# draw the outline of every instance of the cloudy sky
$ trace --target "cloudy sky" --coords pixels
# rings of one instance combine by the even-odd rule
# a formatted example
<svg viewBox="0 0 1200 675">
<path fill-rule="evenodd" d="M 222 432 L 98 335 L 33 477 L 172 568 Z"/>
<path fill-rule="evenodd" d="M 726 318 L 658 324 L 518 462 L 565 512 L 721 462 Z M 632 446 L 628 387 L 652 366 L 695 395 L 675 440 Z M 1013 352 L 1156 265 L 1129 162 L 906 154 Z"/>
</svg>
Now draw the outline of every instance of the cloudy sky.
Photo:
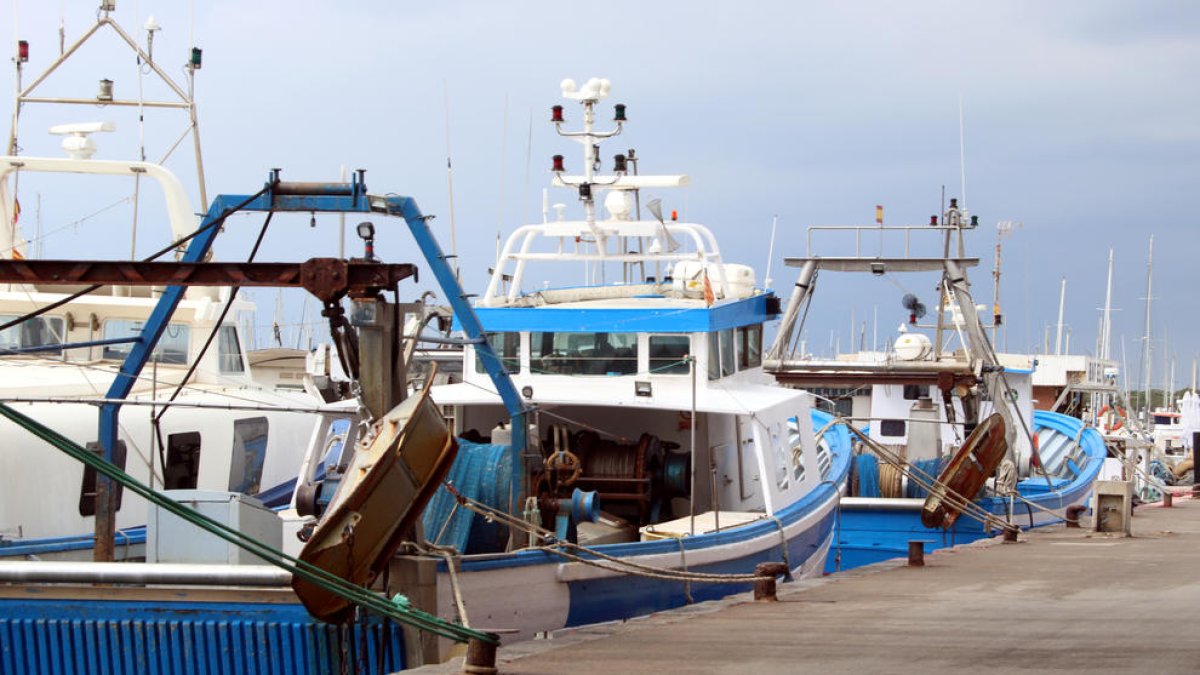
<svg viewBox="0 0 1200 675">
<path fill-rule="evenodd" d="M 611 2 L 600 4 L 525 2 L 376 2 L 119 0 L 115 17 L 133 34 L 151 13 L 164 28 L 156 36 L 154 58 L 178 79 L 191 43 L 205 49 L 196 85 L 209 194 L 255 192 L 273 166 L 295 180 L 336 180 L 340 166 L 366 169 L 371 189 L 414 195 L 449 247 L 448 155 L 452 158 L 455 224 L 467 290 L 479 291 L 493 259 L 496 233 L 539 218 L 550 155 L 560 153 L 578 168 L 577 145 L 556 137 L 546 121 L 562 78 L 610 78 L 613 102 L 627 103 L 631 123 L 605 156 L 633 146 L 642 158 L 642 172 L 689 173 L 691 188 L 663 196 L 668 206 L 715 229 L 726 258 L 765 270 L 772 219 L 779 223 L 771 277 L 786 294 L 794 278 L 781 259 L 803 255 L 808 225 L 870 223 L 879 203 L 889 224 L 921 224 L 940 209 L 942 196 L 961 197 L 959 107 L 962 100 L 967 205 L 982 225 L 968 240 L 968 252 L 985 260 L 972 274 L 977 300 L 990 303 L 992 260 L 999 220 L 1022 224 L 1005 239 L 1000 300 L 1008 322 L 999 344 L 1011 351 L 1042 352 L 1048 326 L 1056 322 L 1061 279 L 1067 277 L 1066 319 L 1073 352 L 1094 352 L 1109 248 L 1115 249 L 1113 355 L 1137 377 L 1145 308 L 1147 247 L 1154 235 L 1153 380 L 1163 381 L 1163 353 L 1176 359 L 1176 385 L 1185 386 L 1200 348 L 1200 302 L 1196 295 L 1200 229 L 1200 7 L 1190 2 L 1065 1 L 1061 2 Z M 890 339 L 904 314 L 899 298 L 908 290 L 932 304 L 934 279 L 893 277 L 858 280 L 824 276 L 805 331 L 810 352 L 845 349 L 866 320 L 866 341 Z M 44 195 L 41 208 L 46 257 L 78 255 L 82 243 L 98 258 L 129 255 L 128 202 L 91 216 L 121 198 L 122 185 L 112 195 L 80 194 L 65 200 Z M 59 19 L 65 20 L 68 44 L 91 25 L 97 2 L 15 2 L 12 35 L 33 45 L 24 84 L 57 55 Z M 112 78 L 118 99 L 137 96 L 138 66 L 104 34 L 38 93 L 93 97 L 98 79 Z M 103 156 L 126 157 L 137 151 L 135 111 L 86 107 L 65 111 L 32 104 L 23 111 L 20 141 L 24 153 L 57 153 L 45 127 L 63 121 L 117 120 L 121 130 L 100 142 Z M 336 219 L 322 218 L 314 230 L 305 218 L 275 223 L 260 260 L 299 260 L 337 252 Z M 149 157 L 158 158 L 182 130 L 177 112 L 147 116 L 146 144 Z M 243 258 L 260 220 L 246 217 L 217 249 L 222 258 Z M 399 230 L 381 232 L 380 251 L 391 262 L 416 260 L 408 235 Z M 162 245 L 165 230 L 143 222 L 135 249 L 142 256 Z M 44 189 L 29 180 L 21 186 L 27 232 L 35 193 Z M 818 238 L 819 253 L 837 254 L 846 241 Z M 148 76 L 140 82 L 148 99 L 165 95 Z M 187 176 L 189 159 L 180 150 L 170 163 Z M 275 296 L 256 295 L 269 315 Z M 0 88 L 15 90 L 11 68 Z"/>
</svg>

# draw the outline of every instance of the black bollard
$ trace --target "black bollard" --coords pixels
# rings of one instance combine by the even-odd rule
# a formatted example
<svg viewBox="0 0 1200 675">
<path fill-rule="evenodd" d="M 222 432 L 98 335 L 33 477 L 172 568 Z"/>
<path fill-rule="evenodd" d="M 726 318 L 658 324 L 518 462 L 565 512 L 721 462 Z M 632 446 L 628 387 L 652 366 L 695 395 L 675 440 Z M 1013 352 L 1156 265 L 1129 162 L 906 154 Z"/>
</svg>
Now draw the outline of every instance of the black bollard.
<svg viewBox="0 0 1200 675">
<path fill-rule="evenodd" d="M 924 542 L 919 540 L 908 540 L 908 566 L 924 566 Z"/>
<path fill-rule="evenodd" d="M 777 602 L 776 589 L 776 577 L 789 573 L 788 567 L 783 563 L 761 563 L 755 566 L 755 574 L 757 578 L 754 583 L 754 601 L 759 602 Z"/>
<path fill-rule="evenodd" d="M 468 640 L 467 650 L 462 673 L 472 675 L 495 675 L 498 671 L 496 667 L 496 658 L 497 644 L 472 638 Z"/>
</svg>

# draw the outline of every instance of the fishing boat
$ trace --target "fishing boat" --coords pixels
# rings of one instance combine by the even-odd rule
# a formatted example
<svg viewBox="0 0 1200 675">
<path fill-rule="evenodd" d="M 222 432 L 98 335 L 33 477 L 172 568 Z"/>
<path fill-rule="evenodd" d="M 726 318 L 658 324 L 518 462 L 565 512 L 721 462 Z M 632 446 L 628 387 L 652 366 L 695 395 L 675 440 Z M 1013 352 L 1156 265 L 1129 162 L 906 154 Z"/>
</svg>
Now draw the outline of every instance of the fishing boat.
<svg viewBox="0 0 1200 675">
<path fill-rule="evenodd" d="M 381 386 L 367 382 L 348 405 L 339 401 L 331 367 L 308 371 L 305 355 L 289 350 L 251 355 L 236 313 L 254 309 L 237 294 L 243 287 L 304 287 L 324 303 L 339 349 L 340 370 L 360 381 L 359 363 L 376 375 L 385 370 L 376 358 L 402 352 L 402 344 L 380 340 L 392 326 L 353 325 L 339 312 L 344 296 L 355 298 L 361 311 L 388 317 L 379 293 L 416 274 L 414 265 L 385 265 L 369 255 L 360 260 L 316 259 L 301 263 L 214 262 L 212 244 L 234 213 L 304 213 L 371 213 L 408 216 L 410 227 L 428 236 L 424 221 L 407 197 L 368 194 L 360 173 L 343 183 L 285 183 L 276 169 L 256 194 L 217 196 L 198 219 L 182 180 L 161 163 L 104 159 L 92 135 L 112 129 L 108 123 L 86 123 L 57 128 L 66 135 L 67 158 L 18 153 L 15 129 L 0 164 L 0 314 L 4 315 L 0 430 L 5 446 L 0 462 L 0 673 L 291 672 L 394 672 L 406 664 L 404 621 L 453 637 L 457 628 L 420 617 L 373 594 L 346 587 L 339 579 L 292 567 L 280 550 L 284 525 L 273 508 L 290 502 L 300 461 L 322 421 L 349 406 L 378 406 Z M 58 199 L 79 199 L 116 178 L 131 181 L 135 197 L 157 191 L 170 229 L 158 232 L 165 246 L 150 261 L 43 259 L 23 236 L 17 198 L 27 201 L 31 186 L 67 188 Z M 24 103 L 51 103 L 182 108 L 195 120 L 190 88 L 168 83 L 180 101 L 125 101 L 112 97 L 111 81 L 97 97 L 48 101 L 33 91 L 85 42 L 100 34 L 115 35 L 135 52 L 142 72 L 165 76 L 149 45 L 158 26 L 147 20 L 144 48 L 116 22 L 115 3 L 102 2 L 92 27 L 18 96 L 16 120 Z M 305 575 L 376 610 L 350 623 L 332 624 L 313 618 L 290 588 L 293 577 Z M 200 66 L 199 49 L 193 49 L 185 71 L 190 78 Z M 30 51 L 23 40 L 17 61 L 18 77 Z M 319 440 L 338 448 L 338 435 Z M 349 349 L 361 332 L 362 351 Z"/>
<path fill-rule="evenodd" d="M 777 297 L 756 286 L 752 268 L 724 261 L 713 229 L 680 219 L 657 198 L 642 203 L 642 191 L 687 186 L 689 177 L 638 174 L 636 153 L 618 154 L 603 174 L 599 144 L 624 130 L 627 107 L 615 105 L 613 128 L 601 131 L 596 126 L 597 106 L 611 92 L 608 80 L 592 79 L 581 85 L 564 79 L 561 95 L 581 107 L 582 131 L 567 131 L 564 106 L 552 106 L 551 121 L 560 135 L 583 144 L 581 173 L 569 174 L 562 154 L 552 158 L 553 186 L 579 199 L 583 217 L 568 218 L 566 205 L 545 201 L 542 222 L 520 226 L 507 238 L 485 291 L 473 308 L 496 358 L 469 343 L 464 350 L 463 382 L 431 388 L 431 396 L 451 420 L 460 451 L 447 483 L 423 515 L 424 539 L 448 554 L 437 573 L 436 614 L 509 630 L 506 642 L 565 627 L 621 619 L 748 590 L 757 563 L 782 563 L 793 577 L 821 574 L 830 545 L 837 503 L 844 489 L 850 462 L 849 436 L 802 391 L 778 387 L 762 368 L 763 324 L 779 315 Z M 503 373 L 520 393 L 517 410 L 496 386 L 497 373 Z"/>
<path fill-rule="evenodd" d="M 101 450 L 100 436 L 112 436 L 108 457 L 134 476 L 160 489 L 229 492 L 259 500 L 269 507 L 288 503 L 296 472 L 325 396 L 304 372 L 305 354 L 254 354 L 241 318 L 256 309 L 232 285 L 187 287 L 167 323 L 154 316 L 168 283 L 129 286 L 113 278 L 95 284 L 83 279 L 88 253 L 77 251 L 57 269 L 23 267 L 0 288 L 0 399 L 70 438 Z M 7 151 L 0 164 L 0 253 L 14 265 L 39 262 L 40 243 L 26 240 L 41 232 L 29 227 L 34 209 L 20 210 L 35 200 L 80 200 L 106 194 L 132 206 L 133 234 L 140 218 L 143 237 L 160 243 L 159 260 L 180 254 L 199 226 L 194 200 L 206 201 L 199 140 L 195 138 L 195 184 L 190 188 L 162 162 L 115 159 L 103 147 L 115 124 L 107 121 L 55 125 L 50 131 L 62 137 L 63 156 L 17 153 L 41 141 L 22 139 L 16 123 L 29 121 L 28 106 L 53 102 L 55 113 L 83 103 L 91 110 L 113 110 L 107 106 L 177 109 L 187 116 L 184 135 L 196 133 L 195 103 L 190 94 L 201 60 L 195 49 L 185 68 L 186 85 L 168 76 L 153 56 L 154 21 L 147 23 L 145 44 L 137 42 L 103 6 L 94 24 L 28 85 L 20 84 L 31 51 L 24 40 L 16 64 L 19 89 Z M 5 452 L 0 454 L 0 557 L 37 556 L 48 559 L 92 558 L 97 507 L 95 473 L 4 424 Z M 170 100 L 115 100 L 109 79 L 94 97 L 61 98 L 43 95 L 62 65 L 84 45 L 107 37 L 129 48 L 143 66 L 140 77 L 162 80 Z M 106 546 L 115 557 L 143 558 L 148 511 L 142 498 L 124 494 L 115 501 L 114 528 L 119 546 Z M 146 331 L 151 325 L 160 330 L 138 373 L 127 369 L 132 357 L 150 344 Z M 78 227 L 104 227 L 107 239 L 125 236 L 105 213 Z M 146 113 L 138 124 L 159 129 L 152 122 L 155 116 Z M 141 278 L 130 260 L 129 281 Z M 144 142 L 131 156 L 146 157 Z M 148 221 L 162 229 L 147 230 Z"/>
<path fill-rule="evenodd" d="M 980 262 L 965 255 L 965 237 L 978 223 L 952 200 L 948 211 L 921 226 L 815 226 L 809 229 L 807 256 L 786 259 L 786 265 L 800 268 L 799 278 L 765 365 L 783 385 L 804 387 L 823 396 L 823 404 L 854 430 L 856 449 L 849 491 L 840 508 L 839 534 L 825 571 L 834 572 L 905 555 L 911 541 L 922 542 L 924 553 L 1009 531 L 1078 518 L 1078 507 L 1085 506 L 1108 451 L 1101 433 L 1084 421 L 1061 413 L 1035 409 L 1036 357 L 995 352 L 970 293 L 966 270 Z M 920 273 L 938 275 L 935 321 L 922 323 L 929 309 L 915 294 L 906 293 L 899 304 L 903 310 L 898 336 L 887 350 L 858 352 L 825 359 L 794 355 L 793 341 L 800 331 L 795 324 L 812 296 L 818 272 L 853 272 L 881 276 Z M 922 522 L 922 510 L 950 490 L 945 483 L 963 469 L 951 460 L 993 414 L 1003 418 L 1004 451 L 998 465 L 987 467 L 988 486 L 974 485 L 970 494 L 958 495 L 965 512 L 944 524 Z M 853 255 L 817 256 L 811 249 L 814 238 L 830 248 L 848 245 L 835 237 L 854 238 Z M 885 257 L 883 246 L 903 242 L 903 255 Z M 865 254 L 862 241 L 880 240 L 879 255 Z M 1055 391 L 1055 407 L 1069 395 Z"/>
</svg>

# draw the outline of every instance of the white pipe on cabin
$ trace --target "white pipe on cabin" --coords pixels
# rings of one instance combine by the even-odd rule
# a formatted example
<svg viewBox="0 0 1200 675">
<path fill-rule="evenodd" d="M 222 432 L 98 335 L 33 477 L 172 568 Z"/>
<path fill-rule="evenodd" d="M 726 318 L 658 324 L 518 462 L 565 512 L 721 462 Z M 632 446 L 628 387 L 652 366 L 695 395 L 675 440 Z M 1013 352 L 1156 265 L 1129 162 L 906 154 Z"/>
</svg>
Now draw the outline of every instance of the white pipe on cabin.
<svg viewBox="0 0 1200 675">
<path fill-rule="evenodd" d="M 55 561 L 0 561 L 0 583 L 84 583 L 174 585 L 286 587 L 290 585 L 292 576 L 289 572 L 270 565 L 242 565 Z"/>
</svg>

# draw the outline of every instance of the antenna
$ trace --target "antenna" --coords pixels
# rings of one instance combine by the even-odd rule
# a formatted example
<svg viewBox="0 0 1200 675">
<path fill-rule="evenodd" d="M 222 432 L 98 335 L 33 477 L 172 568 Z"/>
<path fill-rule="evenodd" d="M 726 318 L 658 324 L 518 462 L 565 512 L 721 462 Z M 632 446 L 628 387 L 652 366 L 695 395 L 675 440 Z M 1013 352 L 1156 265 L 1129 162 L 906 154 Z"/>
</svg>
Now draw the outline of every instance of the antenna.
<svg viewBox="0 0 1200 675">
<path fill-rule="evenodd" d="M 965 173 L 965 139 L 964 126 L 963 103 L 963 96 L 961 92 L 959 94 L 959 121 L 960 143 L 960 172 L 961 190 L 963 209 L 965 213 L 968 208 L 967 191 Z"/>
<path fill-rule="evenodd" d="M 456 233 L 453 188 L 453 175 L 451 155 L 448 86 L 447 81 L 443 78 L 444 120 L 445 142 L 447 161 L 447 172 L 450 228 L 452 267 L 456 277 L 459 276 L 457 256 Z"/>
<path fill-rule="evenodd" d="M 509 118 L 509 95 L 506 91 L 504 98 L 503 116 L 500 155 L 499 190 L 498 217 L 496 236 L 498 243 L 501 238 L 504 216 L 505 169 L 506 159 L 507 137 Z"/>
<path fill-rule="evenodd" d="M 661 208 L 661 198 L 654 198 L 647 202 L 646 207 L 660 224 L 662 239 L 666 242 L 667 250 L 673 252 L 679 248 L 679 243 L 673 238 L 665 224 Z M 661 242 L 658 247 L 661 251 Z M 651 248 L 655 247 L 652 243 Z"/>
<path fill-rule="evenodd" d="M 764 289 L 770 289 L 772 284 L 771 273 L 771 264 L 773 259 L 776 237 L 778 219 L 778 215 L 774 213 L 772 222 L 771 233 L 766 271 L 764 279 Z"/>
</svg>

